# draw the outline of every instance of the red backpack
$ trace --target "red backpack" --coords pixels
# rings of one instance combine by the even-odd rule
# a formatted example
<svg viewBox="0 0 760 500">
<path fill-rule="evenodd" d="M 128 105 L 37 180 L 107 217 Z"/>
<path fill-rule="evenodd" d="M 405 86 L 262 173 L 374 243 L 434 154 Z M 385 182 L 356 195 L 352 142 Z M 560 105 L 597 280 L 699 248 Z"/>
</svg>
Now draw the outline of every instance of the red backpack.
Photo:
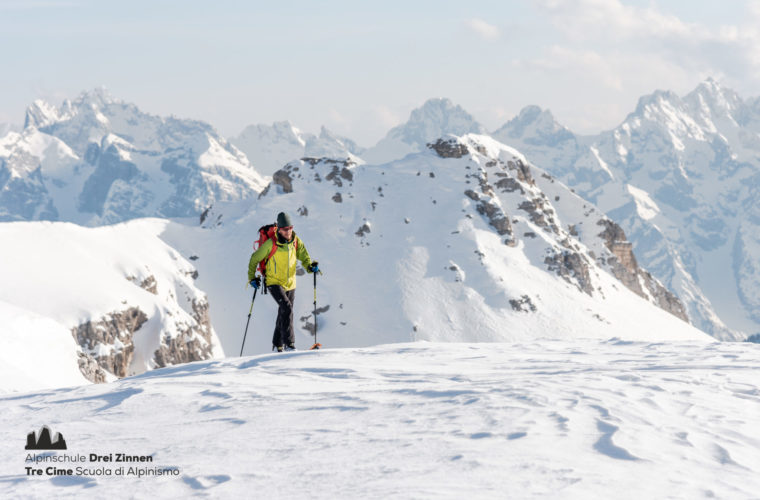
<svg viewBox="0 0 760 500">
<path fill-rule="evenodd" d="M 259 228 L 258 233 L 258 239 L 254 242 L 253 247 L 254 251 L 261 247 L 267 240 L 272 239 L 272 248 L 268 255 L 258 264 L 257 269 L 264 279 L 263 280 L 263 293 L 266 293 L 266 265 L 269 260 L 277 250 L 277 230 L 278 228 L 276 224 L 268 224 Z M 296 237 L 294 244 L 297 251 L 298 241 Z"/>
</svg>

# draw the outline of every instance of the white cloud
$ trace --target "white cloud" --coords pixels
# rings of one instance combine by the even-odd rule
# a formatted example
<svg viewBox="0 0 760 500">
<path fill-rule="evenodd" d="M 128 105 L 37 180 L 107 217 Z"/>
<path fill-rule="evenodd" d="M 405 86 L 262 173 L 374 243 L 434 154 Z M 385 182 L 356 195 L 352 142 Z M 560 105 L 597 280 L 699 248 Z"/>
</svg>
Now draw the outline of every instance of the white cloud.
<svg viewBox="0 0 760 500">
<path fill-rule="evenodd" d="M 623 85 L 613 61 L 592 50 L 575 50 L 565 47 L 556 45 L 551 47 L 545 57 L 529 60 L 516 61 L 518 66 L 528 68 L 533 68 L 550 72 L 557 71 L 575 73 L 586 79 L 593 79 L 609 88 L 621 90 Z"/>
<path fill-rule="evenodd" d="M 674 15 L 664 12 L 653 4 L 647 7 L 628 5 L 619 0 L 533 0 L 534 5 L 545 15 L 561 42 L 546 49 L 536 61 L 521 61 L 525 65 L 537 67 L 570 69 L 573 64 L 587 69 L 590 74 L 600 78 L 603 85 L 617 89 L 632 76 L 638 78 L 649 75 L 653 88 L 672 88 L 676 77 L 665 76 L 665 80 L 655 81 L 651 67 L 670 67 L 673 74 L 679 78 L 685 74 L 690 76 L 694 83 L 706 76 L 725 77 L 726 83 L 740 91 L 751 92 L 760 82 L 760 2 L 753 0 L 745 2 L 746 18 L 734 24 L 715 26 L 686 22 Z M 627 64 L 639 64 L 633 68 Z"/>
<path fill-rule="evenodd" d="M 384 127 L 384 128 L 389 129 L 404 122 L 404 116 L 398 113 L 393 112 L 389 107 L 381 105 L 372 107 L 372 115 L 376 122 Z"/>
<path fill-rule="evenodd" d="M 465 25 L 472 31 L 485 40 L 490 41 L 497 40 L 500 36 L 500 30 L 495 26 L 481 19 L 473 18 L 465 21 Z"/>
<path fill-rule="evenodd" d="M 625 5 L 618 0 L 534 0 L 535 4 L 548 15 L 558 29 L 574 40 L 588 40 L 600 37 L 612 37 L 618 39 L 641 37 L 652 37 L 665 38 L 669 37 L 704 36 L 703 29 L 697 25 L 685 23 L 675 16 L 665 14 L 652 7 L 642 8 Z"/>
</svg>

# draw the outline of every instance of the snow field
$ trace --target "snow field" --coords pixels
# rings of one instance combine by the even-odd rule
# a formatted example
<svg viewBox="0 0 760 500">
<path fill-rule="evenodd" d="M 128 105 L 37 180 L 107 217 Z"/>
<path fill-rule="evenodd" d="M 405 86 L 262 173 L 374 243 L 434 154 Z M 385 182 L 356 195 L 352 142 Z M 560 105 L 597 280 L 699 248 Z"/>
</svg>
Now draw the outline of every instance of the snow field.
<svg viewBox="0 0 760 500">
<path fill-rule="evenodd" d="M 165 498 L 254 496 L 260 498 L 557 498 L 750 498 L 760 489 L 760 393 L 753 379 L 760 364 L 760 350 L 752 344 L 627 342 L 615 340 L 544 340 L 527 343 L 466 344 L 421 342 L 349 349 L 332 349 L 194 363 L 154 371 L 110 384 L 0 397 L 3 440 L 18 445 L 5 447 L 0 457 L 5 475 L 0 478 L 0 494 L 7 498 L 48 496 L 86 498 L 124 496 Z M 155 465 L 178 466 L 182 475 L 172 478 L 57 477 L 52 479 L 23 476 L 24 440 L 26 433 L 44 424 L 65 435 L 70 452 L 153 454 Z"/>
</svg>

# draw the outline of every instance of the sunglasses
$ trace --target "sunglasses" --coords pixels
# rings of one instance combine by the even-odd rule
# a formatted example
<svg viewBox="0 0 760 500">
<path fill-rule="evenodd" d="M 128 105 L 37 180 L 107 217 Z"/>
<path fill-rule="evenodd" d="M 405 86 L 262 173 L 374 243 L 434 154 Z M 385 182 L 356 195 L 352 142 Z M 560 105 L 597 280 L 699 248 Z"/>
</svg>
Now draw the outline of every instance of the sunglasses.
<svg viewBox="0 0 760 500">
<path fill-rule="evenodd" d="M 288 226 L 286 227 L 281 227 L 278 229 L 285 230 L 292 230 L 293 228 L 293 226 Z"/>
</svg>

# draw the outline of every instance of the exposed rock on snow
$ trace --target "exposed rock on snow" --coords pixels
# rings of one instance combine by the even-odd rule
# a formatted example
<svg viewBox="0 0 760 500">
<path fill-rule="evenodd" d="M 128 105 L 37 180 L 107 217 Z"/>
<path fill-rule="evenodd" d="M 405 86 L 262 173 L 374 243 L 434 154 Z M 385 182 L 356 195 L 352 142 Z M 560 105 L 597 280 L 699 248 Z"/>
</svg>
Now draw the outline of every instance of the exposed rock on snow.
<svg viewBox="0 0 760 500">
<path fill-rule="evenodd" d="M 468 150 L 466 145 L 462 144 L 455 138 L 450 138 L 448 139 L 439 139 L 434 143 L 428 143 L 427 147 L 434 150 L 441 158 L 460 158 L 467 154 Z"/>
<path fill-rule="evenodd" d="M 284 169 L 280 169 L 273 174 L 273 181 L 272 181 L 275 185 L 279 185 L 284 193 L 288 193 L 292 192 L 292 179 L 290 176 L 288 171 Z"/>
<path fill-rule="evenodd" d="M 108 381 L 108 376 L 106 372 L 94 358 L 91 354 L 86 354 L 80 351 L 78 354 L 78 365 L 81 372 L 86 379 L 94 383 L 104 383 Z"/>
<path fill-rule="evenodd" d="M 132 307 L 122 311 L 114 312 L 96 320 L 91 320 L 72 328 L 72 334 L 82 348 L 85 354 L 92 357 L 102 369 L 118 377 L 125 377 L 128 373 L 134 351 L 134 335 L 148 319 L 147 315 L 137 307 Z M 98 372 L 93 373 L 89 366 L 84 364 L 83 374 L 92 381 L 99 376 Z M 80 370 L 83 366 L 80 359 Z"/>
<path fill-rule="evenodd" d="M 573 284 L 581 290 L 591 296 L 594 290 L 590 275 L 588 259 L 584 256 L 577 252 L 563 250 L 546 257 L 544 261 L 547 265 L 548 269 L 555 272 L 569 283 Z"/>
<path fill-rule="evenodd" d="M 157 219 L 144 219 L 111 226 L 88 228 L 67 223 L 27 222 L 0 225 L 0 273 L 7 282 L 24 285 L 0 288 L 0 315 L 6 302 L 22 309 L 18 320 L 49 333 L 45 341 L 66 363 L 51 364 L 49 385 L 57 379 L 69 380 L 72 369 L 79 372 L 91 382 L 101 382 L 141 373 L 161 365 L 221 357 L 221 346 L 211 323 L 208 300 L 195 284 L 200 275 L 192 264 L 159 237 L 170 229 L 170 222 Z M 15 345 L 14 350 L 21 360 L 34 355 L 34 346 Z M 67 337 L 68 342 L 52 341 L 54 335 Z M 3 323 L 14 323 L 5 317 L 0 317 Z"/>
<path fill-rule="evenodd" d="M 207 301 L 192 300 L 192 306 L 194 323 L 189 324 L 172 335 L 167 334 L 162 337 L 160 347 L 156 350 L 154 358 L 157 367 L 162 367 L 196 361 L 207 360 L 213 357 L 212 347 L 213 341 L 211 336 L 212 328 L 209 313 L 209 305 Z"/>
</svg>

